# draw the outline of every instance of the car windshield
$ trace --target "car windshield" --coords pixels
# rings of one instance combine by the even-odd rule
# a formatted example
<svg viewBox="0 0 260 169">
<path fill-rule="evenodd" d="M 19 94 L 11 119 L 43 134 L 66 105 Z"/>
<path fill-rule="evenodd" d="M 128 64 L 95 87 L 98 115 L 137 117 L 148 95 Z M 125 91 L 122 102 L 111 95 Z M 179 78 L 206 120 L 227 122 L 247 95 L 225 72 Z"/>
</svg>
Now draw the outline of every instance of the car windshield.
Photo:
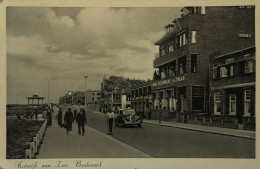
<svg viewBox="0 0 260 169">
<path fill-rule="evenodd" d="M 134 115 L 135 113 L 135 111 L 133 110 L 126 110 L 122 113 L 125 115 Z"/>
</svg>

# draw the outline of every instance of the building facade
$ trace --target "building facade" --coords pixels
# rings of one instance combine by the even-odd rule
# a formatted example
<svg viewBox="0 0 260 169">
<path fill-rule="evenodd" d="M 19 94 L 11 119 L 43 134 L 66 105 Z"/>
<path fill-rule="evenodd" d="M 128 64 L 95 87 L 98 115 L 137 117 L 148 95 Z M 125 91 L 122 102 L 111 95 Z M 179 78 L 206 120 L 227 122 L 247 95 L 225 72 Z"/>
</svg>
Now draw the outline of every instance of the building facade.
<svg viewBox="0 0 260 169">
<path fill-rule="evenodd" d="M 137 84 L 132 86 L 131 95 L 131 106 L 135 111 L 137 114 L 141 114 L 144 117 L 148 117 L 149 111 L 153 110 L 152 109 L 152 94 L 151 85 L 151 81 L 147 81 L 140 84 Z"/>
<path fill-rule="evenodd" d="M 163 112 L 164 118 L 174 118 L 178 121 L 182 120 L 182 116 L 186 117 L 184 121 L 191 117 L 195 117 L 200 114 L 210 115 L 209 102 L 209 55 L 216 50 L 222 53 L 227 53 L 241 49 L 246 47 L 245 43 L 250 46 L 254 46 L 254 36 L 252 36 L 254 29 L 254 6 L 249 6 L 239 7 L 237 6 L 227 7 L 185 7 L 181 10 L 183 15 L 180 18 L 174 19 L 172 23 L 165 26 L 166 32 L 164 36 L 154 44 L 159 46 L 159 57 L 155 58 L 154 63 L 155 72 L 152 84 L 153 106 L 153 113 L 157 114 Z M 241 37 L 239 36 L 250 36 L 250 42 Z"/>
<path fill-rule="evenodd" d="M 131 103 L 131 90 L 133 85 L 138 84 L 144 82 L 141 80 L 137 80 L 126 78 L 124 78 L 120 76 L 111 76 L 108 78 L 104 78 L 102 83 L 101 84 L 101 106 L 100 110 L 104 112 L 110 109 L 113 110 L 117 110 L 121 108 L 123 108 L 130 107 Z"/>
<path fill-rule="evenodd" d="M 244 129 L 255 129 L 255 80 L 256 76 L 255 71 L 255 46 L 249 47 L 232 52 L 221 55 L 217 52 L 212 53 L 211 56 L 210 67 L 211 71 L 210 76 L 210 96 L 211 104 L 210 106 L 213 119 L 216 125 L 230 125 L 227 127 L 238 128 L 241 123 Z"/>
</svg>

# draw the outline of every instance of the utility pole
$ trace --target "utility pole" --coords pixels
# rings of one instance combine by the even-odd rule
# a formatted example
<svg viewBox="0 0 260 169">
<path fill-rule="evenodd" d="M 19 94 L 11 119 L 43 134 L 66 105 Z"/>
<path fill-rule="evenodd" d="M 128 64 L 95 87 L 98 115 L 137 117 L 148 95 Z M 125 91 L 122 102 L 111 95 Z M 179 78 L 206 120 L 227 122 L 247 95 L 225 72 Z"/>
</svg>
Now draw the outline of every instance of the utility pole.
<svg viewBox="0 0 260 169">
<path fill-rule="evenodd" d="M 87 99 L 86 94 L 87 96 L 87 90 L 86 92 L 87 88 L 86 89 L 87 80 L 88 76 L 86 75 L 84 76 L 85 80 L 85 107 L 86 109 L 87 102 L 86 97 Z"/>
</svg>

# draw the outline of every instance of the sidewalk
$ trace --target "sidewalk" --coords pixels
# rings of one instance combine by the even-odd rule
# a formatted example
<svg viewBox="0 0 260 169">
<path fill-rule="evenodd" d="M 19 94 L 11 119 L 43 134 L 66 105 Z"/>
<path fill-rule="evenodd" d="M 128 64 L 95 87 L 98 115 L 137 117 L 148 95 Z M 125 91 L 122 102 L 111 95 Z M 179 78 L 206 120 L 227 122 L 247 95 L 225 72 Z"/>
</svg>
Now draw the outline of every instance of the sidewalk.
<svg viewBox="0 0 260 169">
<path fill-rule="evenodd" d="M 43 143 L 39 150 L 39 155 L 35 158 L 41 158 L 39 159 L 46 158 L 147 158 L 151 157 L 151 156 L 115 139 L 111 136 L 106 135 L 90 127 L 86 126 L 86 132 L 84 136 L 78 135 L 77 130 L 77 125 L 73 124 L 72 131 L 69 136 L 65 134 L 65 129 L 61 128 L 57 125 L 57 121 L 53 117 L 53 125 L 47 128 L 45 138 L 44 136 Z"/>
<path fill-rule="evenodd" d="M 185 123 L 169 122 L 165 121 L 161 121 L 161 124 L 159 124 L 158 120 L 149 120 L 143 119 L 143 123 L 165 126 L 169 127 L 173 127 L 182 129 L 191 130 L 202 132 L 212 133 L 216 134 L 225 135 L 231 136 L 244 138 L 251 139 L 255 139 L 255 132 L 253 131 L 240 130 L 224 128 L 207 126 L 190 124 Z"/>
</svg>

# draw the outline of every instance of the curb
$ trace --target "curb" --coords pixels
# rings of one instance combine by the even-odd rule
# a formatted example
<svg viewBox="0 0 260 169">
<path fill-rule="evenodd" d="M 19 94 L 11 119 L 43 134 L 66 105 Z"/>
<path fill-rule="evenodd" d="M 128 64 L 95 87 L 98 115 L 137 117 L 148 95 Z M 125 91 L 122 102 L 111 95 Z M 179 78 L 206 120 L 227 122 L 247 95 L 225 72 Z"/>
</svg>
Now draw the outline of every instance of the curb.
<svg viewBox="0 0 260 169">
<path fill-rule="evenodd" d="M 168 127 L 172 127 L 182 129 L 188 130 L 201 132 L 208 133 L 223 135 L 227 136 L 231 136 L 240 138 L 244 138 L 248 139 L 255 140 L 255 137 L 247 136 L 243 135 L 231 134 L 225 133 L 214 131 L 207 130 L 201 129 L 196 129 L 188 127 L 184 127 L 171 125 L 163 124 L 156 124 L 152 122 L 143 121 L 143 123 L 145 123 L 155 125 L 163 126 Z"/>
<path fill-rule="evenodd" d="M 43 123 L 43 124 L 37 134 L 33 137 L 32 142 L 30 142 L 26 143 L 30 145 L 30 148 L 25 150 L 25 159 L 34 159 L 38 153 L 39 151 L 40 146 L 46 130 L 47 123 L 47 119 L 46 118 L 44 122 Z"/>
</svg>

